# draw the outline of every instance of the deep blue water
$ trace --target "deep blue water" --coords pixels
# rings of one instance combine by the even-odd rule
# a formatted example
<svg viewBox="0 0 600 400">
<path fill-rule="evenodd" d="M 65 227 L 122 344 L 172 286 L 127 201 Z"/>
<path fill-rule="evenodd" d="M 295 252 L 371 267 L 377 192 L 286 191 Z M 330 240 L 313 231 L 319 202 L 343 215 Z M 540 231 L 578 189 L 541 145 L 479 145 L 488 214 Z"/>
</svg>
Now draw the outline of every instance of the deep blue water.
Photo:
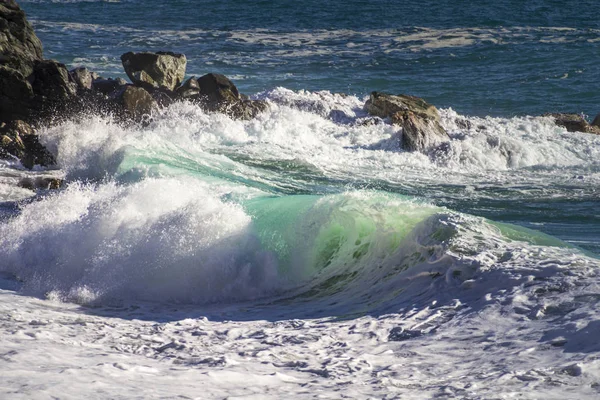
<svg viewBox="0 0 600 400">
<path fill-rule="evenodd" d="M 326 90 L 361 95 L 377 90 L 418 95 L 441 107 L 451 107 L 463 114 L 485 116 L 535 115 L 551 111 L 583 112 L 593 118 L 600 110 L 600 95 L 595 84 L 600 81 L 599 46 L 600 22 L 596 16 L 597 3 L 592 1 L 429 1 L 411 2 L 375 0 L 367 2 L 353 0 L 343 1 L 203 1 L 181 0 L 167 2 L 154 0 L 90 1 L 38 1 L 20 1 L 44 44 L 46 57 L 57 59 L 69 65 L 84 65 L 110 76 L 123 75 L 118 57 L 126 51 L 169 50 L 187 54 L 189 75 L 217 72 L 230 76 L 241 90 L 251 94 L 281 86 L 293 89 Z"/>
</svg>

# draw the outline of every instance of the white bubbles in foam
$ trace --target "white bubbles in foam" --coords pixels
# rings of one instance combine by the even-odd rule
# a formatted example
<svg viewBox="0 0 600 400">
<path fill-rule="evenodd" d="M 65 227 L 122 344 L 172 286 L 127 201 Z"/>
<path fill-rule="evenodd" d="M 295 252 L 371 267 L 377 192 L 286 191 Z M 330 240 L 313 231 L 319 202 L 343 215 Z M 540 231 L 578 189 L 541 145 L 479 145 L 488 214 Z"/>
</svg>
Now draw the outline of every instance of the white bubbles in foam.
<svg viewBox="0 0 600 400">
<path fill-rule="evenodd" d="M 199 303 L 260 297 L 277 286 L 277 264 L 274 257 L 262 249 L 254 234 L 250 217 L 237 205 L 226 203 L 209 193 L 207 185 L 173 179 L 147 179 L 142 182 L 126 186 L 109 183 L 98 185 L 71 185 L 66 190 L 27 206 L 21 215 L 0 226 L 1 250 L 4 271 L 15 274 L 26 282 L 23 290 L 40 295 L 55 290 L 64 299 L 82 302 L 94 300 L 134 298 L 148 300 L 195 302 Z"/>
</svg>

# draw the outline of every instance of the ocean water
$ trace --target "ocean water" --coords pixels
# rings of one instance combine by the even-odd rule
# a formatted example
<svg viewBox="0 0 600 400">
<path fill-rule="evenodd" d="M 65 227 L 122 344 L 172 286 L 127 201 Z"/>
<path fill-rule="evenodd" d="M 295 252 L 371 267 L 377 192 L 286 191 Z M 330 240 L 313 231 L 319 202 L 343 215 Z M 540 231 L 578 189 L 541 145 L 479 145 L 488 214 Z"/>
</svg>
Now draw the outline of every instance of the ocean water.
<svg viewBox="0 0 600 400">
<path fill-rule="evenodd" d="M 1 164 L 0 260 L 0 306 L 6 315 L 0 322 L 5 347 L 13 350 L 19 367 L 0 382 L 23 398 L 46 393 L 95 393 L 92 380 L 103 389 L 91 397 L 115 394 L 102 382 L 111 382 L 122 397 L 199 396 L 199 386 L 209 398 L 275 398 L 289 392 L 296 397 L 407 398 L 595 398 L 600 386 L 597 337 L 600 310 L 600 136 L 567 132 L 541 113 L 553 111 L 581 112 L 593 118 L 600 110 L 598 47 L 600 26 L 591 1 L 398 2 L 186 1 L 39 1 L 20 1 L 44 45 L 45 55 L 71 66 L 85 66 L 106 76 L 124 76 L 119 57 L 125 51 L 168 50 L 186 53 L 189 76 L 215 72 L 228 75 L 245 94 L 269 101 L 270 109 L 252 121 L 238 121 L 180 102 L 156 113 L 148 126 L 120 126 L 106 116 L 89 115 L 40 130 L 41 141 L 57 155 L 58 169 L 26 171 L 11 161 Z M 399 143 L 399 129 L 363 111 L 371 90 L 418 95 L 439 107 L 450 144 L 429 154 L 404 152 Z M 68 182 L 63 190 L 37 193 L 16 186 L 19 179 L 34 176 L 61 176 Z M 76 378 L 73 388 L 57 382 L 62 364 L 52 357 L 43 360 L 45 374 L 41 378 L 31 366 L 38 352 L 63 356 Z M 44 390 L 29 392 L 17 384 L 33 379 Z"/>
</svg>

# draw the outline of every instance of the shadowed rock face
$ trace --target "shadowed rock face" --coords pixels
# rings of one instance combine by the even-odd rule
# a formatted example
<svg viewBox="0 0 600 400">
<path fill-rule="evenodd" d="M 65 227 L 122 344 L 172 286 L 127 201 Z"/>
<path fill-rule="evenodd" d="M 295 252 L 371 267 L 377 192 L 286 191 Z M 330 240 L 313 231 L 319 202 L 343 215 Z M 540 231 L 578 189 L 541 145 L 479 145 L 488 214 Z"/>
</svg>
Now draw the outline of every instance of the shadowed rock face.
<svg viewBox="0 0 600 400">
<path fill-rule="evenodd" d="M 185 75 L 187 61 L 185 55 L 168 52 L 159 52 L 155 53 L 149 52 L 144 52 L 138 53 L 128 52 L 121 56 L 124 69 L 128 76 L 135 85 L 164 89 L 172 91 L 176 89 L 184 79 Z"/>
<path fill-rule="evenodd" d="M 449 136 L 440 123 L 440 117 L 437 108 L 418 97 L 407 95 L 391 95 L 377 92 L 373 92 L 365 105 L 365 109 L 372 115 L 390 119 L 393 124 L 402 127 L 401 145 L 405 150 L 412 151 L 427 152 L 440 145 L 450 140 Z"/>
<path fill-rule="evenodd" d="M 3 0 L 0 4 L 0 64 L 18 71 L 26 77 L 32 73 L 34 62 L 42 59 L 42 46 L 41 42 L 34 32 L 32 27 L 26 19 L 25 14 L 20 8 L 16 2 L 12 0 Z"/>
</svg>

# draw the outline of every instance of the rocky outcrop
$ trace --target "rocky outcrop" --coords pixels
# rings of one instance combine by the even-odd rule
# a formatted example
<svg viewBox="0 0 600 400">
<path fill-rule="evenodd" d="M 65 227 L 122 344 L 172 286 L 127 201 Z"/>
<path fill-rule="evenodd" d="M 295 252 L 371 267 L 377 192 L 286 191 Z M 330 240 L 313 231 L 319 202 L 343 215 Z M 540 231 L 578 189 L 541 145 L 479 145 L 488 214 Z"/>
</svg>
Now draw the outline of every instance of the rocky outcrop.
<svg viewBox="0 0 600 400">
<path fill-rule="evenodd" d="M 403 148 L 409 151 L 427 152 L 440 145 L 450 140 L 449 136 L 440 123 L 440 117 L 436 107 L 417 97 L 408 95 L 392 95 L 384 93 L 373 92 L 365 105 L 365 109 L 369 114 L 383 118 L 389 118 L 392 123 L 402 127 L 401 143 Z"/>
<path fill-rule="evenodd" d="M 35 34 L 32 27 L 26 19 L 25 14 L 20 8 L 16 2 L 12 0 L 3 0 L 0 4 L 0 65 L 13 69 L 26 77 L 30 75 L 33 71 L 34 63 L 42 59 L 42 46 L 41 42 Z"/>
<path fill-rule="evenodd" d="M 544 116 L 548 116 L 553 118 L 556 125 L 564 127 L 568 132 L 582 132 L 587 133 L 600 134 L 600 120 L 597 116 L 592 124 L 589 124 L 583 115 L 579 114 L 571 113 L 552 113 L 548 114 L 544 114 Z"/>
<path fill-rule="evenodd" d="M 186 67 L 187 61 L 185 55 L 168 52 L 159 52 L 155 53 L 149 52 L 144 52 L 138 53 L 128 52 L 121 56 L 122 63 L 126 73 L 134 84 L 148 88 L 158 88 L 173 91 L 180 85 L 185 76 Z"/>
<path fill-rule="evenodd" d="M 39 143 L 38 136 L 34 134 L 34 129 L 24 121 L 16 120 L 7 124 L 3 122 L 0 126 L 0 157 L 6 159 L 18 159 L 24 167 L 31 168 L 35 165 L 49 166 L 55 163 L 53 155 L 49 152 Z"/>
</svg>

